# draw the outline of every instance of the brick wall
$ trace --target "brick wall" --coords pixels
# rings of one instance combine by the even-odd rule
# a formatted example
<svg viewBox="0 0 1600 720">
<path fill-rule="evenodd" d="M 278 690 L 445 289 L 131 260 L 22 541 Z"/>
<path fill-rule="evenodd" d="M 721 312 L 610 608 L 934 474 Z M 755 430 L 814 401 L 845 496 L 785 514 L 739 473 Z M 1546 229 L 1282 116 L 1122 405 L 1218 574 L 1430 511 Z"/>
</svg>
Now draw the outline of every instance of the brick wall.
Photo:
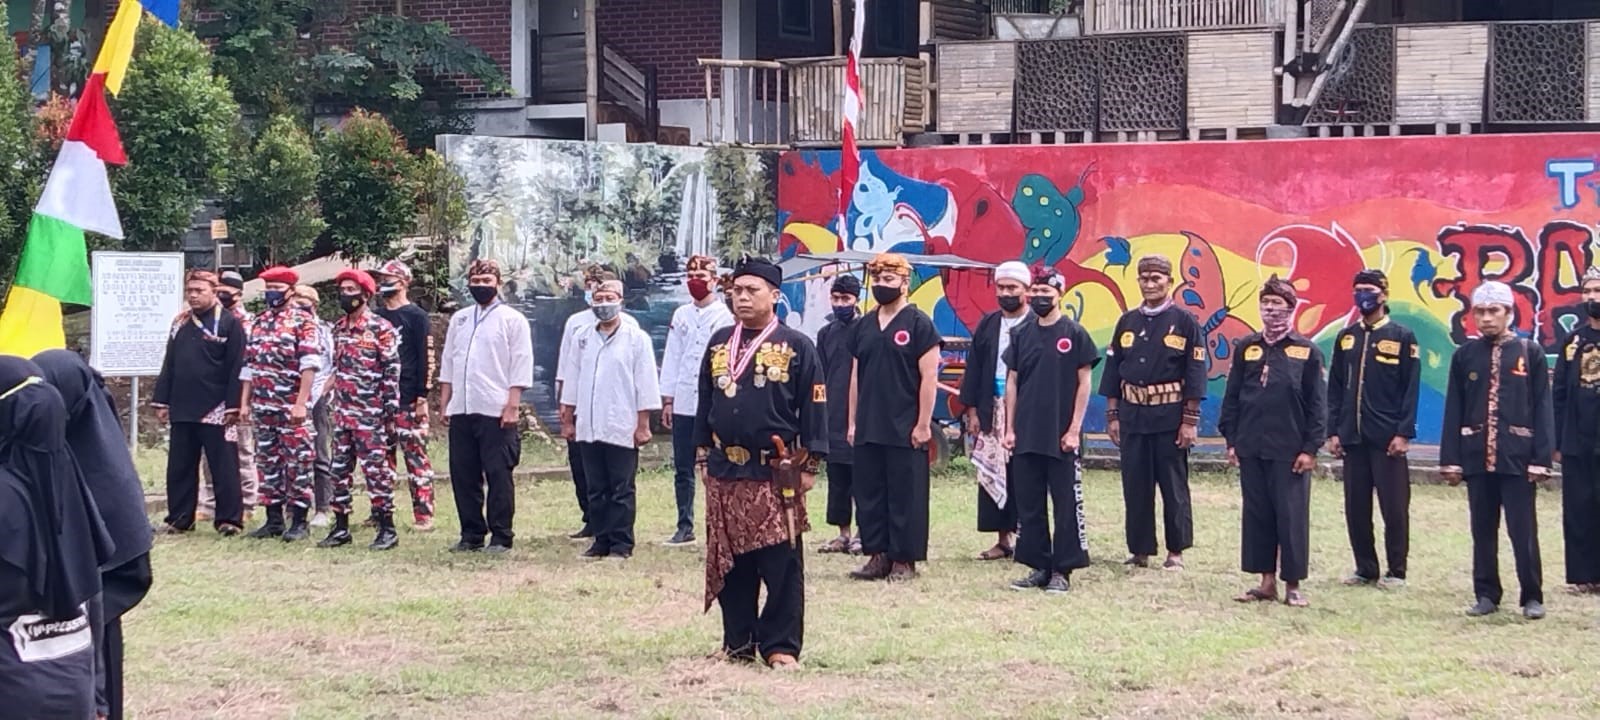
<svg viewBox="0 0 1600 720">
<path fill-rule="evenodd" d="M 656 0 L 599 0 L 597 23 L 600 36 L 611 46 L 642 67 L 654 66 L 657 70 L 658 95 L 661 100 L 700 99 L 705 95 L 704 75 L 697 62 L 699 57 L 717 58 L 722 56 L 722 0 L 675 0 L 669 3 Z"/>
</svg>

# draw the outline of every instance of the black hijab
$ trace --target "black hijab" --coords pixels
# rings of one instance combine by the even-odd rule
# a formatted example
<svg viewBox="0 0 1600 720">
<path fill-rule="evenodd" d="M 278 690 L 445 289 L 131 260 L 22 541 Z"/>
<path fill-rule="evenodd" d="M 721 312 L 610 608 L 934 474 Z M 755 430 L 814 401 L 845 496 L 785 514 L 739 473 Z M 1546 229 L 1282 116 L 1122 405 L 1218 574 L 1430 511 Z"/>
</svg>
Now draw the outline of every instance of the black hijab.
<svg viewBox="0 0 1600 720">
<path fill-rule="evenodd" d="M 67 413 L 66 442 L 80 469 L 116 550 L 103 566 L 106 570 L 121 565 L 151 551 L 152 533 L 145 511 L 143 487 L 133 462 L 111 395 L 105 388 L 102 376 L 85 362 L 78 353 L 58 348 L 41 353 L 32 359 L 43 372 L 43 378 L 61 394 Z"/>
<path fill-rule="evenodd" d="M 26 532 L 9 532 L 0 537 L 0 558 L 24 571 L 39 611 L 54 619 L 74 618 L 80 613 L 79 606 L 101 592 L 100 567 L 115 549 L 65 439 L 66 411 L 59 393 L 42 379 L 42 370 L 29 360 L 0 355 L 0 463 L 11 472 L 2 474 L 12 493 L 26 497 L 30 518 Z"/>
</svg>

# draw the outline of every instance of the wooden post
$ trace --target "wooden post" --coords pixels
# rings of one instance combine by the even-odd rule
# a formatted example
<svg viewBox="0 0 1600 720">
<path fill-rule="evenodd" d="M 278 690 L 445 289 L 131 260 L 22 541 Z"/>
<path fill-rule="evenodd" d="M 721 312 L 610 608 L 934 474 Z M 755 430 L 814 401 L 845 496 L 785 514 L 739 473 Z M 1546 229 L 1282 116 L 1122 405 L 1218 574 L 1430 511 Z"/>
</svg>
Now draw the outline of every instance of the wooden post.
<svg viewBox="0 0 1600 720">
<path fill-rule="evenodd" d="M 589 141 L 597 141 L 597 126 L 599 107 L 600 64 L 601 60 L 599 41 L 597 30 L 597 5 L 599 0 L 584 0 L 584 9 L 586 84 L 585 139 Z"/>
<path fill-rule="evenodd" d="M 843 13 L 843 0 L 832 0 L 833 23 L 834 35 L 834 47 L 833 54 L 836 56 L 842 56 L 845 51 L 844 26 Z"/>
</svg>

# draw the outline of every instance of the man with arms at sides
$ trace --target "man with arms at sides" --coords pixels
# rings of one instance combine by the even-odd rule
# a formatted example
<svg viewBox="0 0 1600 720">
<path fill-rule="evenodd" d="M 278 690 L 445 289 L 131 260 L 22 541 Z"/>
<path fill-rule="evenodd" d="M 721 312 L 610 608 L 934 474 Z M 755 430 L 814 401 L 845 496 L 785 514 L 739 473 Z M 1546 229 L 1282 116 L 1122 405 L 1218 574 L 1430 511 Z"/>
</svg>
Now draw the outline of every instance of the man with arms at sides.
<svg viewBox="0 0 1600 720">
<path fill-rule="evenodd" d="M 1502 599 L 1497 538 L 1503 509 L 1520 587 L 1520 605 L 1527 620 L 1544 618 L 1541 561 L 1536 518 L 1536 485 L 1549 477 L 1555 439 L 1550 381 L 1544 350 L 1535 343 L 1515 336 L 1513 328 L 1515 302 L 1511 288 L 1500 282 L 1486 282 L 1472 292 L 1473 319 L 1480 336 L 1458 347 L 1450 365 L 1440 446 L 1440 473 L 1451 486 L 1467 481 L 1473 552 L 1473 580 L 1476 602 L 1466 613 L 1474 618 L 1496 612 Z"/>
<path fill-rule="evenodd" d="M 1167 555 L 1162 567 L 1171 570 L 1183 570 L 1182 553 L 1193 545 L 1193 512 L 1189 483 L 1189 452 L 1197 438 L 1201 403 L 1207 392 L 1207 352 L 1204 333 L 1198 321 L 1188 311 L 1172 303 L 1172 264 L 1163 256 L 1145 256 L 1138 261 L 1137 276 L 1144 302 L 1123 315 L 1114 328 L 1099 391 L 1107 400 L 1107 430 L 1112 441 L 1120 447 L 1120 465 L 1126 514 L 1125 533 L 1129 556 L 1124 564 L 1145 568 L 1156 553 L 1155 496 L 1158 488 L 1162 499 Z"/>
<path fill-rule="evenodd" d="M 1329 451 L 1342 458 L 1347 528 L 1355 561 L 1355 572 L 1344 581 L 1347 586 L 1371 585 L 1391 589 L 1405 586 L 1409 530 L 1410 472 L 1406 457 L 1415 429 L 1420 382 L 1421 354 L 1414 333 L 1389 318 L 1386 276 L 1380 270 L 1362 270 L 1355 276 L 1353 287 L 1360 320 L 1343 330 L 1336 339 L 1329 374 Z M 1381 574 L 1373 535 L 1372 518 L 1374 489 L 1383 515 L 1388 572 Z"/>
<path fill-rule="evenodd" d="M 327 527 L 330 522 L 328 515 L 333 482 L 332 457 L 333 431 L 330 416 L 328 392 L 333 372 L 333 338 L 331 326 L 319 316 L 320 294 L 312 285 L 302 284 L 295 287 L 292 303 L 315 317 L 318 333 L 318 345 L 323 361 L 313 381 L 310 401 L 315 455 L 313 466 L 313 492 L 315 513 L 310 522 L 311 527 Z"/>
<path fill-rule="evenodd" d="M 1558 450 L 1556 457 L 1563 469 L 1562 498 L 1567 583 L 1573 593 L 1586 594 L 1600 592 L 1600 266 L 1589 268 L 1582 281 L 1584 323 L 1573 330 L 1561 345 L 1554 372 L 1553 392 L 1554 426 Z"/>
<path fill-rule="evenodd" d="M 227 441 L 237 450 L 236 464 L 241 489 L 242 519 L 248 521 L 259 502 L 259 473 L 255 463 L 255 445 L 253 429 L 248 422 L 235 421 L 226 428 Z M 239 324 L 247 343 L 254 317 L 242 300 L 243 277 L 237 272 L 232 270 L 220 273 L 215 296 L 225 313 L 232 315 Z M 199 493 L 197 519 L 208 519 L 214 517 L 214 504 L 212 468 L 209 461 L 200 465 L 202 479 L 199 485 Z M 236 415 L 239 421 L 246 419 Z"/>
<path fill-rule="evenodd" d="M 430 409 L 428 404 L 429 380 L 431 376 L 432 341 L 429 314 L 410 301 L 409 294 L 413 276 L 411 269 L 400 260 L 391 260 L 371 275 L 377 283 L 381 301 L 374 303 L 373 310 L 396 329 L 400 338 L 400 409 L 393 422 L 394 430 L 389 439 L 392 448 L 389 454 L 390 467 L 397 470 L 396 451 L 403 460 L 409 475 L 414 528 L 419 532 L 430 532 L 433 527 L 434 506 L 433 493 L 433 471 L 427 448 Z"/>
<path fill-rule="evenodd" d="M 705 609 L 715 600 L 721 606 L 724 628 L 723 653 L 732 660 L 762 659 L 776 669 L 797 668 L 802 644 L 804 609 L 804 574 L 801 536 L 809 529 L 803 496 L 814 484 L 818 461 L 828 453 L 826 386 L 817 352 L 803 333 L 780 324 L 774 311 L 780 293 L 781 271 L 769 261 L 753 257 L 738 265 L 730 292 L 739 324 L 715 332 L 700 373 L 695 441 L 706 462 L 707 549 Z M 766 585 L 766 607 L 758 609 L 759 590 Z M 791 453 L 788 469 L 781 468 L 784 451 Z"/>
<path fill-rule="evenodd" d="M 1243 506 L 1241 561 L 1243 572 L 1260 574 L 1260 583 L 1235 598 L 1238 602 L 1277 601 L 1277 579 L 1285 581 L 1284 602 L 1293 607 L 1309 607 L 1309 602 L 1299 585 L 1308 575 L 1310 527 L 1310 474 L 1326 434 L 1326 392 L 1321 351 L 1312 342 L 1292 329 L 1297 295 L 1292 285 L 1273 274 L 1261 289 L 1258 299 L 1263 329 L 1236 342 L 1218 427 L 1227 441 L 1229 462 L 1239 467 Z"/>
<path fill-rule="evenodd" d="M 253 423 L 262 483 L 262 497 L 267 506 L 267 522 L 248 536 L 257 539 L 280 537 L 288 543 L 309 538 L 308 509 L 314 503 L 313 470 L 315 454 L 310 413 L 313 381 L 324 363 L 316 317 L 291 301 L 298 275 L 293 271 L 280 266 L 262 271 L 267 307 L 253 322 L 240 377 L 242 384 L 241 419 Z M 286 528 L 286 508 L 291 515 Z"/>
<path fill-rule="evenodd" d="M 975 437 L 972 458 L 978 474 L 977 523 L 979 532 L 998 534 L 995 545 L 978 556 L 980 560 L 990 561 L 1008 558 L 1014 554 L 1012 534 L 1017 530 L 1017 509 L 1012 501 L 1012 469 L 1010 453 L 1003 443 L 1009 420 L 1004 401 L 1009 368 L 1003 359 L 1011 341 L 1011 332 L 1031 316 L 1026 300 L 1032 272 L 1022 262 L 1010 261 L 996 267 L 993 284 L 1000 310 L 985 315 L 975 329 L 958 399 L 967 407 L 963 419 L 966 432 Z"/>
<path fill-rule="evenodd" d="M 622 322 L 623 284 L 617 280 L 604 281 L 593 295 L 596 324 L 575 333 L 577 372 L 570 382 L 564 384 L 560 400 L 565 413 L 574 418 L 574 436 L 581 444 L 589 494 L 590 527 L 595 536 L 592 545 L 583 554 L 583 558 L 630 558 L 635 547 L 636 479 L 640 447 L 650 441 L 650 412 L 661 409 L 653 346 L 647 333 L 637 326 Z"/>
<path fill-rule="evenodd" d="M 835 400 L 827 405 L 827 424 L 828 434 L 826 523 L 839 529 L 839 535 L 820 546 L 819 553 L 861 553 L 861 541 L 851 536 L 854 472 L 853 451 L 847 438 L 849 409 L 848 401 L 853 358 L 850 353 L 851 336 L 858 321 L 861 283 L 855 275 L 846 273 L 836 276 L 830 287 L 831 318 L 818 332 L 816 346 L 823 368 L 827 394 Z"/>
<path fill-rule="evenodd" d="M 592 539 L 588 502 L 588 488 L 581 453 L 582 444 L 576 441 L 574 433 L 575 425 L 565 406 L 560 407 L 561 434 L 567 444 L 567 456 L 582 517 L 582 527 L 568 537 L 573 540 Z M 598 321 L 591 306 L 570 316 L 565 323 L 558 353 L 555 393 L 558 403 L 566 381 L 577 374 L 577 345 L 574 337 L 580 328 L 594 326 Z M 586 306 L 592 305 L 594 291 L 604 282 L 617 280 L 615 274 L 594 265 L 586 269 L 584 280 Z M 624 324 L 637 327 L 637 321 L 625 311 L 621 316 Z"/>
<path fill-rule="evenodd" d="M 1080 448 L 1082 423 L 1091 391 L 1091 372 L 1099 357 L 1092 339 L 1079 324 L 1062 316 L 1059 303 L 1066 286 L 1064 278 L 1052 268 L 1041 267 L 1034 269 L 1028 300 L 1035 319 L 1015 329 L 1004 360 L 1008 370 L 1005 403 L 1009 420 L 1004 443 L 1013 453 L 1014 481 L 1021 533 L 1017 547 L 1017 561 L 1033 569 L 1029 575 L 1010 584 L 1015 591 L 1041 588 L 1052 595 L 1070 591 L 1070 572 L 1090 566 L 1081 480 Z M 1053 541 L 1050 524 L 1054 520 Z"/>
<path fill-rule="evenodd" d="M 206 270 L 190 270 L 183 289 L 188 307 L 174 320 L 152 402 L 161 421 L 169 424 L 169 452 L 167 468 L 167 514 L 160 529 L 163 533 L 181 533 L 193 529 L 202 452 L 218 487 L 213 515 L 216 531 L 229 537 L 241 533 L 243 524 L 237 450 L 227 434 L 237 423 L 241 397 L 239 376 L 243 360 L 247 329 L 216 299 L 217 276 Z"/>
<path fill-rule="evenodd" d="M 696 255 L 688 259 L 686 280 L 692 301 L 677 308 L 672 317 L 661 364 L 660 379 L 663 424 L 671 431 L 677 511 L 677 531 L 665 544 L 669 546 L 680 546 L 694 543 L 695 456 L 693 414 L 698 406 L 697 392 L 700 367 L 711 336 L 715 331 L 733 324 L 733 316 L 716 292 L 717 262 L 710 256 Z"/>
<path fill-rule="evenodd" d="M 468 289 L 474 303 L 456 312 L 450 320 L 440 365 L 441 403 L 445 406 L 444 421 L 449 429 L 449 461 L 452 487 L 461 528 L 460 541 L 449 549 L 454 552 L 481 552 L 487 535 L 491 554 L 507 553 L 512 547 L 515 494 L 512 473 L 520 458 L 520 410 L 522 393 L 532 384 L 534 369 L 531 331 L 526 317 L 500 300 L 501 268 L 493 260 L 473 260 L 468 269 Z"/>
<path fill-rule="evenodd" d="M 909 302 L 911 266 L 901 254 L 881 253 L 868 265 L 876 311 L 856 324 L 852 339 L 851 417 L 847 437 L 855 452 L 854 484 L 863 550 L 871 558 L 850 576 L 862 580 L 909 581 L 917 576 L 916 563 L 926 559 L 929 521 L 929 460 L 927 446 L 932 439 L 931 418 L 936 397 L 941 338 L 929 317 Z"/>
</svg>

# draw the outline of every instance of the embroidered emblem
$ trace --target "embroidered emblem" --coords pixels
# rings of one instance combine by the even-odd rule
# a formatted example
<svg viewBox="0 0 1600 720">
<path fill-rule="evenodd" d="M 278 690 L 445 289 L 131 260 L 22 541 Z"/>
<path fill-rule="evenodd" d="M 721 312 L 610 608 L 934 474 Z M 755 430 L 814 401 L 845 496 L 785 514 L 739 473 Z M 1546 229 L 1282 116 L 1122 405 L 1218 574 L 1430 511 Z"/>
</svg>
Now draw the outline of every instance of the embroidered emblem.
<svg viewBox="0 0 1600 720">
<path fill-rule="evenodd" d="M 824 384 L 813 384 L 812 393 L 813 402 L 818 403 L 826 402 L 826 389 Z"/>
<path fill-rule="evenodd" d="M 1134 342 L 1134 334 L 1130 331 L 1125 331 L 1120 335 L 1119 345 L 1126 349 L 1130 347 Z"/>
<path fill-rule="evenodd" d="M 1310 358 L 1310 347 L 1296 346 L 1285 347 L 1285 355 L 1289 358 L 1297 360 L 1306 360 Z"/>
<path fill-rule="evenodd" d="M 1250 362 L 1259 361 L 1263 355 L 1263 349 L 1258 345 L 1251 345 L 1245 349 L 1243 357 L 1246 362 Z"/>
<path fill-rule="evenodd" d="M 1197 346 L 1193 348 L 1192 353 L 1193 360 L 1199 362 L 1205 362 L 1207 354 L 1204 346 Z"/>
<path fill-rule="evenodd" d="M 1056 343 L 1056 348 L 1058 353 L 1065 354 L 1071 351 L 1073 344 L 1070 338 L 1059 338 Z"/>
<path fill-rule="evenodd" d="M 893 342 L 898 346 L 903 347 L 909 345 L 910 339 L 910 335 L 908 331 L 904 330 L 899 330 L 893 337 Z"/>
<path fill-rule="evenodd" d="M 1353 335 L 1346 334 L 1341 340 L 1340 345 L 1340 350 L 1350 350 L 1354 348 L 1355 339 Z"/>
<path fill-rule="evenodd" d="M 1175 350 L 1182 351 L 1186 348 L 1187 343 L 1187 339 L 1180 335 L 1173 334 L 1165 336 L 1163 343 L 1168 347 Z"/>
</svg>

